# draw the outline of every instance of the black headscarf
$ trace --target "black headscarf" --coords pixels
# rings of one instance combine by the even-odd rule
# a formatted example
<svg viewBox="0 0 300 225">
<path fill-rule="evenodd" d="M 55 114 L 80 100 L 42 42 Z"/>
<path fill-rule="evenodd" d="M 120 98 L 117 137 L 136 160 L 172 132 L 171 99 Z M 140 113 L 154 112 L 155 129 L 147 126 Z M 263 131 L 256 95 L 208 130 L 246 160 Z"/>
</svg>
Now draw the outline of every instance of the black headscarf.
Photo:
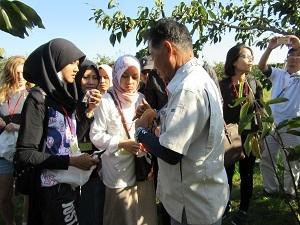
<svg viewBox="0 0 300 225">
<path fill-rule="evenodd" d="M 87 69 L 93 69 L 98 76 L 100 82 L 100 77 L 97 65 L 91 61 L 87 59 L 85 59 L 81 64 L 78 72 L 75 79 L 78 92 L 78 99 L 81 100 L 83 99 L 84 95 L 84 94 L 81 87 L 81 81 L 83 76 Z"/>
<path fill-rule="evenodd" d="M 32 52 L 25 62 L 24 67 L 23 75 L 26 80 L 37 85 L 43 89 L 47 95 L 49 99 L 65 108 L 69 112 L 73 112 L 76 108 L 77 101 L 78 97 L 75 82 L 71 84 L 67 84 L 61 81 L 58 76 L 57 73 L 63 69 L 67 65 L 77 60 L 81 62 L 85 59 L 85 54 L 80 50 L 71 42 L 67 40 L 61 38 L 57 38 L 50 41 L 42 45 Z"/>
</svg>

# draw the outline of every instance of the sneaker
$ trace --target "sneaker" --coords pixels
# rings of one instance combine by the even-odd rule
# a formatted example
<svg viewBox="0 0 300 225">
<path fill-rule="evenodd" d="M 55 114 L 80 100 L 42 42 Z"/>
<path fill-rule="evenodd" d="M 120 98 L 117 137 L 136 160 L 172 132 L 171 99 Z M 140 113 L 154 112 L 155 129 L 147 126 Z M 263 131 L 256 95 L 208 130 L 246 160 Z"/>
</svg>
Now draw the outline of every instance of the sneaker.
<svg viewBox="0 0 300 225">
<path fill-rule="evenodd" d="M 248 223 L 248 217 L 246 212 L 241 210 L 239 210 L 236 215 L 232 218 L 231 223 L 233 225 L 247 225 Z"/>
</svg>

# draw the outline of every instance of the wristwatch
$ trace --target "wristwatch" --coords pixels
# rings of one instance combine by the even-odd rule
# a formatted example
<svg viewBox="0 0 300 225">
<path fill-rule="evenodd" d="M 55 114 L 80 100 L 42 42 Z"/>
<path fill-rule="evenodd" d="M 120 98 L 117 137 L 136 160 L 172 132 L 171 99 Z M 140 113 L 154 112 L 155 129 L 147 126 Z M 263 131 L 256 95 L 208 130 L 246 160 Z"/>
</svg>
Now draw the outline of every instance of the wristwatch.
<svg viewBox="0 0 300 225">
<path fill-rule="evenodd" d="M 135 132 L 134 137 L 137 142 L 139 142 L 138 139 L 139 134 L 143 131 L 146 131 L 146 129 L 142 127 L 137 127 L 139 128 L 136 128 Z"/>
</svg>

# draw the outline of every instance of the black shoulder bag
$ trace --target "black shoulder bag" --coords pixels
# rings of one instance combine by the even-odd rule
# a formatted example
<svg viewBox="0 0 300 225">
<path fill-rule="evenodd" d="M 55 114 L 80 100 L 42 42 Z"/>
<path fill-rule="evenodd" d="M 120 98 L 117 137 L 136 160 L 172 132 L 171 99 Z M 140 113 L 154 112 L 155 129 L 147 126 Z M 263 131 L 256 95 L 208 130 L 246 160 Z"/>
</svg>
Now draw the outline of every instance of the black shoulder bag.
<svg viewBox="0 0 300 225">
<path fill-rule="evenodd" d="M 151 171 L 153 164 L 152 166 L 152 160 L 149 161 L 151 161 L 149 164 L 146 157 L 146 156 L 139 157 L 135 156 L 135 171 L 136 181 L 144 181 L 148 179 L 148 175 Z M 131 139 L 130 135 L 127 128 L 125 124 L 125 119 L 123 114 L 118 104 L 118 103 L 113 94 L 111 91 L 108 91 L 108 92 L 112 98 L 119 113 L 121 117 L 122 124 L 125 130 L 128 139 Z"/>
</svg>

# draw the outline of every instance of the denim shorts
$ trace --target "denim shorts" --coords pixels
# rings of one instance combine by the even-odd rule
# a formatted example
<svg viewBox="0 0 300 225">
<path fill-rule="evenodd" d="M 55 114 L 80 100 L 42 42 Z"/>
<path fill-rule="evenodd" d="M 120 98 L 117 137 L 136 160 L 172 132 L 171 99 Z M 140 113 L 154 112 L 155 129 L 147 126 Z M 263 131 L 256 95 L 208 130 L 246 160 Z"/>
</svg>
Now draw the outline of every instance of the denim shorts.
<svg viewBox="0 0 300 225">
<path fill-rule="evenodd" d="M 12 174 L 13 172 L 13 163 L 8 161 L 9 160 L 3 159 L 5 158 L 0 158 L 0 175 Z"/>
</svg>

